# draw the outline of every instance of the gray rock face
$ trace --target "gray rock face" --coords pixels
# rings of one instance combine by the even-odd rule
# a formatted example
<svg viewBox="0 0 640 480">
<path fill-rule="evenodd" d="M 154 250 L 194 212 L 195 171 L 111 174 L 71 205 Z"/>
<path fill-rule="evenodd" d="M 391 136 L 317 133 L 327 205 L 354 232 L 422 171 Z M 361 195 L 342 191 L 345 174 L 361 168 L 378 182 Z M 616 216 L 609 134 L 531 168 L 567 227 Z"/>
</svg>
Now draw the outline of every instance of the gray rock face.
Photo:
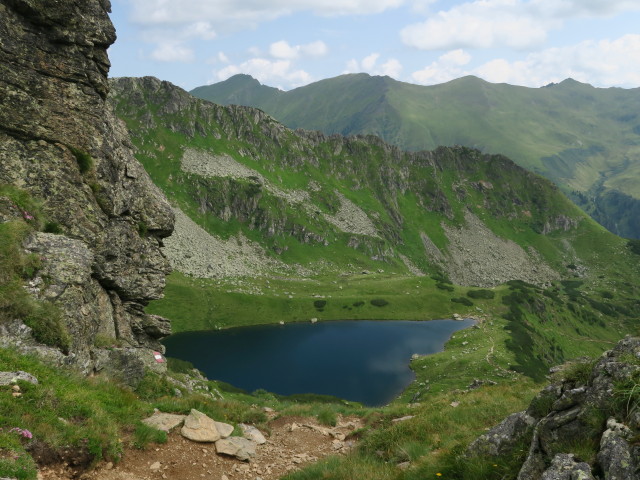
<svg viewBox="0 0 640 480">
<path fill-rule="evenodd" d="M 174 218 L 168 203 L 133 156 L 132 147 L 124 126 L 115 116 L 107 103 L 109 62 L 106 51 L 115 38 L 115 31 L 109 19 L 110 4 L 109 0 L 88 0 L 81 2 L 61 2 L 54 0 L 0 0 L 0 99 L 0 183 L 8 183 L 28 191 L 43 202 L 43 210 L 48 220 L 59 225 L 64 235 L 36 233 L 27 240 L 26 249 L 42 256 L 42 269 L 29 287 L 33 296 L 56 304 L 63 311 L 65 323 L 73 340 L 71 362 L 88 373 L 109 356 L 95 354 L 93 345 L 97 335 L 116 338 L 129 347 L 161 349 L 157 340 L 171 331 L 167 322 L 144 315 L 143 308 L 148 301 L 161 297 L 169 265 L 159 249 L 161 239 L 172 233 Z"/>
<path fill-rule="evenodd" d="M 551 465 L 544 473 L 541 478 L 541 480 L 595 480 L 591 472 L 590 466 L 584 462 L 576 462 L 571 454 L 559 454 L 554 457 Z"/>
<path fill-rule="evenodd" d="M 632 448 L 628 441 L 633 435 L 631 429 L 612 418 L 607 421 L 607 430 L 603 433 L 600 444 L 600 450 L 598 454 L 598 462 L 602 466 L 606 480 L 612 480 L 635 479 L 640 478 L 640 449 L 637 445 Z"/>
<path fill-rule="evenodd" d="M 469 447 L 467 453 L 470 456 L 481 456 L 483 455 L 496 456 L 511 452 L 519 442 L 523 440 L 527 435 L 530 437 L 532 431 L 532 427 L 535 423 L 535 419 L 525 412 L 513 413 L 501 423 L 474 441 Z"/>
<path fill-rule="evenodd" d="M 472 443 L 467 451 L 466 456 L 489 456 L 509 455 L 513 446 L 524 440 L 529 442 L 529 450 L 518 476 L 518 480 L 590 480 L 598 472 L 602 472 L 605 480 L 640 480 L 640 447 L 630 439 L 638 438 L 640 430 L 635 414 L 638 408 L 638 397 L 628 385 L 637 385 L 637 379 L 640 374 L 640 337 L 627 337 L 618 343 L 614 349 L 604 354 L 595 365 L 588 379 L 571 378 L 570 374 L 560 382 L 550 385 L 538 394 L 527 411 L 511 415 L 499 425 Z M 595 462 L 591 465 L 573 456 L 572 445 L 581 445 L 587 449 L 597 447 Z M 600 428 L 599 412 L 609 412 L 614 415 Z M 620 395 L 620 391 L 627 391 L 628 397 L 621 408 Z"/>
</svg>

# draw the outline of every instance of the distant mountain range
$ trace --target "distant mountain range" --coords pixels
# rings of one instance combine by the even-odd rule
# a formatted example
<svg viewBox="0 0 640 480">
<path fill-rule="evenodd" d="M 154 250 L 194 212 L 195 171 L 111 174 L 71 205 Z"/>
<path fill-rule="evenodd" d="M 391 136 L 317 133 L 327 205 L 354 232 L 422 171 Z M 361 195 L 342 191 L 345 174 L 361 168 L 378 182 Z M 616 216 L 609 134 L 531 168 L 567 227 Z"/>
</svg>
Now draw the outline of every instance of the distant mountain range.
<svg viewBox="0 0 640 480">
<path fill-rule="evenodd" d="M 640 238 L 640 89 L 597 88 L 570 79 L 541 88 L 531 88 L 501 84 L 492 84 L 472 76 L 433 86 L 420 86 L 396 81 L 389 77 L 349 74 L 321 81 L 286 92 L 263 85 L 249 75 L 237 75 L 217 84 L 195 88 L 190 94 L 222 105 L 237 104 L 260 108 L 290 128 L 299 128 L 346 135 L 373 134 L 388 142 L 409 150 L 433 149 L 440 145 L 465 145 L 485 152 L 506 154 L 520 165 L 553 181 L 592 217 L 613 232 L 625 237 Z"/>
</svg>

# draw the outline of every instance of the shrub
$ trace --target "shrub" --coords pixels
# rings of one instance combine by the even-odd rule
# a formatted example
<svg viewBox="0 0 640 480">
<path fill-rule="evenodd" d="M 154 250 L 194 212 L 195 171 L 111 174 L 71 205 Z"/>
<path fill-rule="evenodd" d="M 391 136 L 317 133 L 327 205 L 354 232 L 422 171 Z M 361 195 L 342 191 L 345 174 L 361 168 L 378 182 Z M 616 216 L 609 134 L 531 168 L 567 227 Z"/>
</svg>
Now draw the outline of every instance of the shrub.
<svg viewBox="0 0 640 480">
<path fill-rule="evenodd" d="M 168 370 L 174 373 L 185 374 L 191 374 L 193 369 L 195 368 L 191 362 L 184 360 L 172 357 L 166 357 Z"/>
<path fill-rule="evenodd" d="M 24 319 L 24 323 L 31 328 L 34 338 L 43 344 L 59 348 L 66 354 L 71 346 L 71 337 L 69 334 L 60 311 L 56 306 L 48 303 L 34 303 L 30 313 Z"/>
<path fill-rule="evenodd" d="M 458 303 L 467 306 L 473 306 L 473 302 L 467 298 L 465 297 L 459 297 L 457 298 L 451 298 L 451 302 Z"/>
<path fill-rule="evenodd" d="M 454 287 L 451 285 L 445 283 L 439 282 L 437 282 L 436 285 L 437 288 L 443 290 L 447 291 L 452 292 L 454 291 Z"/>
<path fill-rule="evenodd" d="M 365 303 L 364 301 L 357 301 L 353 303 L 353 306 L 356 307 L 360 307 L 366 304 Z"/>
<path fill-rule="evenodd" d="M 328 408 L 322 408 L 317 414 L 317 418 L 319 423 L 329 426 L 335 426 L 337 423 L 337 417 L 336 412 Z"/>
<path fill-rule="evenodd" d="M 379 307 L 383 307 L 389 304 L 389 303 L 387 300 L 383 299 L 373 299 L 369 302 L 373 305 Z"/>
<path fill-rule="evenodd" d="M 327 302 L 326 300 L 318 300 L 314 301 L 314 307 L 319 310 L 324 308 L 326 306 Z"/>
<path fill-rule="evenodd" d="M 142 237 L 146 237 L 148 234 L 148 226 L 146 222 L 142 221 L 141 220 L 138 224 L 138 232 L 141 238 Z"/>
<path fill-rule="evenodd" d="M 476 299 L 493 299 L 495 296 L 495 292 L 491 290 L 483 289 L 480 289 L 476 290 L 469 290 L 466 295 L 471 298 Z"/>
<path fill-rule="evenodd" d="M 62 234 L 63 232 L 61 227 L 59 223 L 51 221 L 45 223 L 43 230 L 46 233 L 58 234 Z"/>
<path fill-rule="evenodd" d="M 587 360 L 579 360 L 567 366 L 562 372 L 564 377 L 568 381 L 572 381 L 579 385 L 586 385 L 589 381 L 595 365 L 597 361 L 596 359 L 589 359 Z"/>
<path fill-rule="evenodd" d="M 69 149 L 76 159 L 80 172 L 84 174 L 90 171 L 94 167 L 94 162 L 91 156 L 86 152 L 76 148 L 72 147 L 68 147 Z"/>
<path fill-rule="evenodd" d="M 640 239 L 631 239 L 627 241 L 627 246 L 633 254 L 640 255 Z"/>
</svg>

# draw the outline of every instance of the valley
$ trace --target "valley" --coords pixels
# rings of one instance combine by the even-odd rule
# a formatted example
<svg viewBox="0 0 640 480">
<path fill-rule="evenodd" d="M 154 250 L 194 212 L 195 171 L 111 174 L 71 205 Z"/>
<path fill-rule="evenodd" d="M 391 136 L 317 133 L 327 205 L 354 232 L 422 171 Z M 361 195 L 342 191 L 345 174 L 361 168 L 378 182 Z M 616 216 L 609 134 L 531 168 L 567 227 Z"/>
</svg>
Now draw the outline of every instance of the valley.
<svg viewBox="0 0 640 480">
<path fill-rule="evenodd" d="M 451 90 L 456 98 L 435 106 L 406 84 L 364 75 L 338 77 L 344 96 L 327 93 L 346 110 L 341 118 L 314 88 L 332 92 L 333 79 L 292 92 L 316 120 L 333 119 L 335 133 L 291 129 L 256 107 L 212 104 L 155 77 L 109 79 L 108 48 L 116 39 L 108 1 L 0 0 L 0 435 L 0 477 L 19 480 L 159 479 L 418 480 L 433 478 L 537 480 L 567 474 L 600 480 L 611 472 L 630 480 L 638 478 L 640 415 L 640 241 L 618 237 L 589 217 L 562 192 L 585 196 L 582 204 L 616 214 L 616 226 L 628 228 L 635 210 L 636 115 L 625 113 L 636 104 L 627 91 L 608 90 L 604 100 L 589 86 L 569 81 L 543 89 L 542 111 L 551 110 L 554 123 L 536 109 L 526 118 L 531 91 L 496 87 L 469 76 L 437 88 L 439 95 Z M 337 330 L 321 353 L 338 346 L 347 361 L 380 319 L 394 328 L 438 325 L 437 319 L 453 325 L 426 356 L 415 333 L 393 366 L 382 353 L 402 342 L 387 331 L 367 351 L 378 368 L 403 369 L 410 380 L 369 405 L 314 391 L 316 374 L 302 374 L 310 391 L 277 393 L 207 377 L 181 354 L 172 355 L 172 333 L 200 340 L 205 330 L 232 336 L 240 326 L 259 332 L 249 341 L 227 346 L 234 351 L 213 361 L 230 370 L 249 357 L 244 350 L 267 340 L 265 331 L 277 332 L 271 346 L 285 353 L 312 353 L 300 339 L 277 334 L 284 331 L 327 332 L 340 321 L 368 330 L 352 340 Z M 283 93 L 240 76 L 222 86 L 231 97 L 275 102 Z M 456 137 L 439 131 L 417 114 L 428 105 L 437 124 L 458 124 Z M 411 130 L 433 142 L 427 150 L 417 144 L 401 147 Z M 398 129 L 398 112 L 407 112 L 420 121 Z M 591 120 L 603 116 L 615 122 L 597 132 Z M 457 107 L 471 105 L 475 113 L 460 121 Z M 520 110 L 525 126 L 501 114 Z M 388 103 L 399 87 L 414 92 Z M 547 144 L 544 159 L 527 148 Z M 528 171 L 502 153 L 527 160 Z M 560 178 L 560 187 L 535 172 Z M 603 144 L 608 135 L 618 147 Z"/>
</svg>

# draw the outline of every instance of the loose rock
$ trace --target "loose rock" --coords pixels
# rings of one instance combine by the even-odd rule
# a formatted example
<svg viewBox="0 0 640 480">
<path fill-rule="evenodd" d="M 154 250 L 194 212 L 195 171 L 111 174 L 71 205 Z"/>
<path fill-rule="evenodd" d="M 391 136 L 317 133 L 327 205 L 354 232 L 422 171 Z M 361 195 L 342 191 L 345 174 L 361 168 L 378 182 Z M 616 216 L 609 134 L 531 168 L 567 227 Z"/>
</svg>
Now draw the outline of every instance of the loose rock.
<svg viewBox="0 0 640 480">
<path fill-rule="evenodd" d="M 198 442 L 215 442 L 222 438 L 216 427 L 216 422 L 204 414 L 194 409 L 192 409 L 189 415 L 185 418 L 184 425 L 181 430 L 181 434 L 187 439 Z"/>
</svg>

